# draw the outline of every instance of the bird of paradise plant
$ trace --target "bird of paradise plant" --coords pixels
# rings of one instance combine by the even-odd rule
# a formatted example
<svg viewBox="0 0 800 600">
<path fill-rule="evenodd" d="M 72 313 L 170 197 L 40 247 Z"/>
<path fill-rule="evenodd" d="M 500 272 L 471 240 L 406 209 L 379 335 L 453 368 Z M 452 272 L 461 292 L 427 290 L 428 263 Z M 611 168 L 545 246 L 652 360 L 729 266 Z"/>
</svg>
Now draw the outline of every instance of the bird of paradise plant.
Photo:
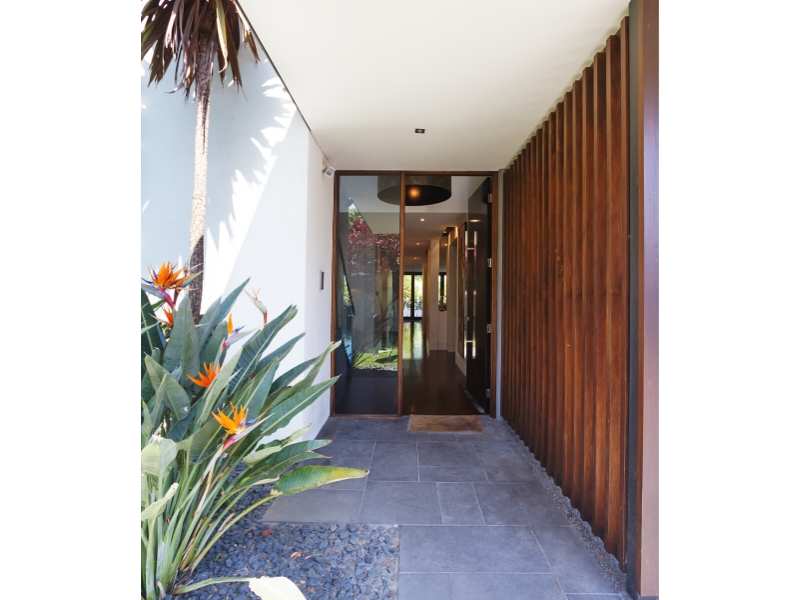
<svg viewBox="0 0 800 600">
<path fill-rule="evenodd" d="M 234 326 L 231 310 L 244 285 L 211 304 L 195 325 L 187 295 L 178 304 L 167 336 L 156 322 L 160 336 L 143 336 L 143 369 L 141 411 L 142 467 L 141 596 L 148 600 L 183 594 L 208 585 L 234 581 L 248 581 L 253 590 L 275 600 L 290 597 L 279 595 L 277 589 L 291 589 L 294 598 L 303 598 L 294 586 L 281 578 L 217 578 L 193 582 L 192 573 L 222 535 L 246 515 L 282 496 L 288 496 L 333 482 L 367 475 L 363 470 L 306 463 L 324 457 L 315 451 L 330 443 L 326 440 L 302 440 L 303 430 L 278 440 L 273 435 L 332 386 L 336 378 L 315 382 L 319 372 L 336 343 L 329 346 L 321 356 L 303 362 L 277 376 L 280 364 L 302 336 L 297 336 L 272 349 L 276 336 L 298 311 L 292 306 L 250 335 L 233 356 L 227 356 L 234 342 L 245 334 Z M 142 324 L 155 321 L 153 305 L 143 291 Z M 149 294 L 157 283 L 172 283 L 180 280 L 154 277 L 142 285 Z M 157 304 L 165 300 L 156 292 Z"/>
<path fill-rule="evenodd" d="M 202 388 L 207 388 L 212 384 L 220 370 L 219 364 L 213 363 L 214 364 L 205 363 L 203 369 L 197 373 L 197 377 L 194 377 L 188 374 L 188 379 L 197 385 Z"/>
</svg>

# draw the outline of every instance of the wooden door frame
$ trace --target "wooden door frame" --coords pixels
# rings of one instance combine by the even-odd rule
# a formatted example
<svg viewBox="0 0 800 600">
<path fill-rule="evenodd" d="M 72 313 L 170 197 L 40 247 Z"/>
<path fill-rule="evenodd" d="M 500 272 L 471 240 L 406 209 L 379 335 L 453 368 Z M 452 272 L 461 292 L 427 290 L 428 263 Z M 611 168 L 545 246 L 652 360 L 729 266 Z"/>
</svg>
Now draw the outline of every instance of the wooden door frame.
<svg viewBox="0 0 800 600">
<path fill-rule="evenodd" d="M 496 384 L 497 380 L 496 347 L 497 329 L 496 322 L 498 301 L 497 276 L 498 197 L 499 183 L 499 171 L 387 170 L 337 170 L 334 175 L 332 217 L 332 235 L 331 282 L 330 337 L 334 341 L 336 334 L 336 317 L 338 257 L 338 235 L 339 193 L 340 177 L 345 176 L 396 175 L 400 177 L 400 283 L 398 287 L 398 349 L 397 416 L 403 416 L 403 328 L 402 299 L 403 289 L 402 280 L 405 264 L 404 240 L 405 234 L 405 179 L 407 175 L 435 175 L 491 177 L 491 218 L 492 242 L 491 246 L 492 266 L 490 270 L 491 299 L 490 314 L 491 333 L 490 342 L 490 415 L 496 419 Z M 335 398 L 335 385 L 330 390 L 330 416 L 337 416 Z M 330 366 L 331 376 L 335 373 L 335 352 L 330 355 Z M 389 415 L 362 415 L 387 417 Z"/>
</svg>

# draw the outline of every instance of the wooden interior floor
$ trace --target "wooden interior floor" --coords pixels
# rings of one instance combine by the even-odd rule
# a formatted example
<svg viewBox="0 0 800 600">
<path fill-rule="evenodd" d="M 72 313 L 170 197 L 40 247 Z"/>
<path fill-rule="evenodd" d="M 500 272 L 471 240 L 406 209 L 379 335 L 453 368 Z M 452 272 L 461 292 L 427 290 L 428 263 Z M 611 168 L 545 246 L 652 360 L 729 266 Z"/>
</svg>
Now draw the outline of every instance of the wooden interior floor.
<svg viewBox="0 0 800 600">
<path fill-rule="evenodd" d="M 441 415 L 478 414 L 477 410 L 465 393 L 465 376 L 455 364 L 454 353 L 445 351 L 432 351 L 426 355 L 421 321 L 405 321 L 403 335 L 403 379 L 404 413 L 411 414 Z"/>
</svg>

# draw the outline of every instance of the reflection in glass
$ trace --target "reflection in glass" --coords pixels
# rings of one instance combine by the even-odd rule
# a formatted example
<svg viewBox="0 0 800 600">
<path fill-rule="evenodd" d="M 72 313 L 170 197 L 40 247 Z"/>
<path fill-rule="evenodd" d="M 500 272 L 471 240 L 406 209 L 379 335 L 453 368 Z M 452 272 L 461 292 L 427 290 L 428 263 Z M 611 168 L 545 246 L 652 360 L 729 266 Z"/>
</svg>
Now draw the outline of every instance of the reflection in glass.
<svg viewBox="0 0 800 600">
<path fill-rule="evenodd" d="M 424 300 L 423 291 L 423 278 L 421 274 L 417 273 L 406 273 L 404 276 L 403 301 L 403 315 L 404 319 L 421 319 L 423 315 L 423 304 Z"/>
<path fill-rule="evenodd" d="M 378 199 L 377 176 L 344 176 L 339 179 L 339 208 L 337 218 L 338 265 L 337 270 L 336 335 L 343 342 L 335 358 L 336 372 L 341 377 L 335 386 L 336 413 L 390 414 L 396 411 L 398 328 L 397 300 L 400 276 L 399 208 Z"/>
<path fill-rule="evenodd" d="M 486 332 L 486 316 L 475 314 L 475 280 L 478 275 L 487 276 L 486 260 L 481 264 L 475 258 L 476 236 L 480 237 L 478 244 L 482 249 L 489 239 L 469 220 L 480 218 L 486 212 L 482 194 L 486 178 L 479 176 L 443 176 L 441 188 L 448 188 L 449 195 L 438 202 L 411 203 L 408 196 L 405 203 L 404 262 L 403 382 L 403 411 L 418 414 L 475 414 L 484 395 L 482 389 L 479 396 L 467 387 L 468 360 L 474 367 L 482 357 L 473 341 L 481 331 Z M 471 299 L 468 319 L 464 298 L 468 294 Z M 413 184 L 406 176 L 406 192 L 410 195 Z M 417 305 L 423 309 L 423 315 L 418 314 Z M 469 270 L 470 282 L 465 281 Z"/>
</svg>

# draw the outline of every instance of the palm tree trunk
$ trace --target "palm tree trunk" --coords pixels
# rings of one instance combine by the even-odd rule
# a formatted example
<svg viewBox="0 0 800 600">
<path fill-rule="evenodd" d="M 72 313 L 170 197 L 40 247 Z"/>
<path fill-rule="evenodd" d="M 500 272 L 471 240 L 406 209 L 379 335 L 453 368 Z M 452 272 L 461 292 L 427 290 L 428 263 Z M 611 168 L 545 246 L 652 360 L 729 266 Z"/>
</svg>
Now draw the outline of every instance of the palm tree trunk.
<svg viewBox="0 0 800 600">
<path fill-rule="evenodd" d="M 195 323 L 199 322 L 203 287 L 204 251 L 204 238 L 206 227 L 208 144 L 210 98 L 213 58 L 212 46 L 210 42 L 201 45 L 198 68 L 196 93 L 197 97 L 194 155 L 194 170 L 190 234 L 190 254 L 189 269 L 192 274 L 199 273 L 189 285 L 189 297 L 193 319 Z"/>
</svg>

